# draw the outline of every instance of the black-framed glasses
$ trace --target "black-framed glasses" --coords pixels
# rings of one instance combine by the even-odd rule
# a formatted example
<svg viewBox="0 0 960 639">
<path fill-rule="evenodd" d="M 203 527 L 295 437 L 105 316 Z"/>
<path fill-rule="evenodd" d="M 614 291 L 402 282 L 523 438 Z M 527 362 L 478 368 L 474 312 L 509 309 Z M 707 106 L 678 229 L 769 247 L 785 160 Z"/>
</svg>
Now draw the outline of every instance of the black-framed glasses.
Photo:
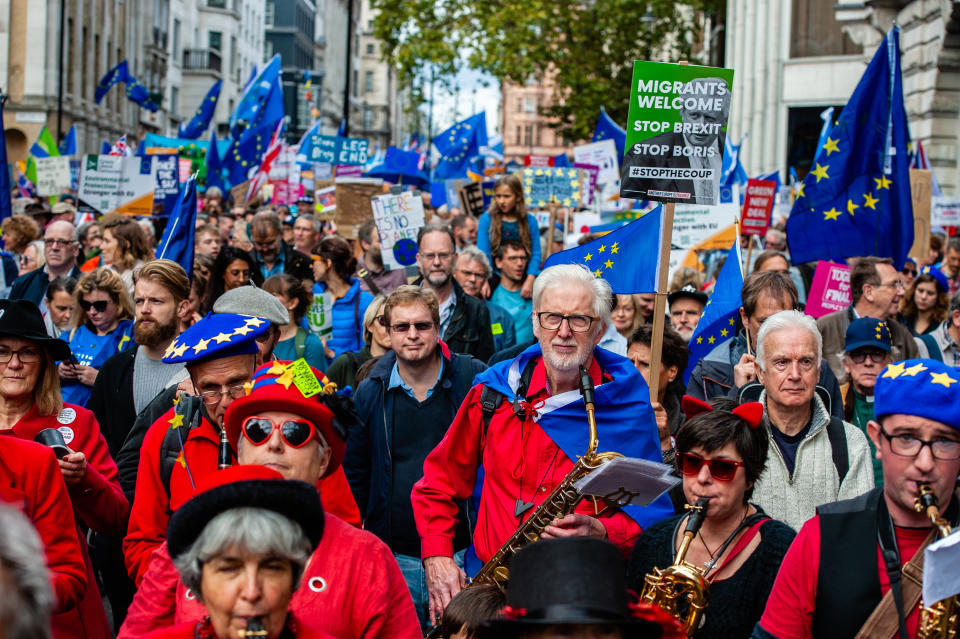
<svg viewBox="0 0 960 639">
<path fill-rule="evenodd" d="M 39 362 L 42 358 L 42 354 L 41 349 L 33 347 L 28 347 L 16 350 L 11 349 L 4 347 L 0 347 L 0 364 L 7 364 L 15 354 L 21 363 L 34 363 Z"/>
<path fill-rule="evenodd" d="M 445 262 L 451 259 L 457 253 L 453 252 L 437 252 L 433 253 L 421 253 L 420 255 L 424 258 L 426 262 L 431 263 L 438 260 L 442 262 Z"/>
<path fill-rule="evenodd" d="M 89 313 L 91 308 L 98 313 L 104 313 L 108 307 L 109 301 L 105 300 L 100 300 L 92 302 L 85 300 L 80 300 L 79 303 L 84 312 Z"/>
<path fill-rule="evenodd" d="M 918 271 L 915 269 L 905 267 L 901 270 L 902 274 L 907 275 L 912 277 L 917 275 Z"/>
<path fill-rule="evenodd" d="M 895 289 L 895 290 L 900 289 L 905 289 L 905 285 L 902 280 L 898 280 L 893 282 L 887 283 L 881 283 L 874 285 L 880 287 L 889 287 Z"/>
<path fill-rule="evenodd" d="M 313 424 L 305 420 L 286 420 L 281 423 L 277 423 L 267 418 L 258 416 L 252 416 L 243 421 L 242 430 L 245 438 L 253 445 L 260 446 L 268 440 L 274 429 L 278 429 L 284 442 L 293 448 L 299 448 L 305 445 L 313 437 L 315 430 Z"/>
<path fill-rule="evenodd" d="M 558 330 L 565 319 L 569 327 L 572 332 L 587 332 L 596 320 L 598 319 L 588 315 L 566 315 L 550 312 L 537 312 L 538 322 L 543 329 L 550 330 Z"/>
<path fill-rule="evenodd" d="M 955 460 L 960 459 L 960 441 L 943 437 L 939 437 L 932 440 L 924 440 L 908 433 L 892 435 L 887 434 L 881 425 L 880 433 L 887 441 L 893 454 L 905 457 L 913 457 L 918 456 L 924 446 L 929 446 L 933 457 L 940 460 Z"/>
<path fill-rule="evenodd" d="M 234 400 L 246 396 L 246 390 L 244 384 L 240 383 L 226 388 L 212 389 L 200 392 L 200 396 L 205 405 L 217 405 L 222 399 L 223 395 L 228 395 Z"/>
<path fill-rule="evenodd" d="M 721 458 L 707 459 L 690 452 L 678 454 L 679 469 L 682 474 L 689 477 L 694 477 L 698 475 L 705 464 L 708 468 L 711 475 L 715 480 L 724 482 L 731 481 L 737 472 L 737 468 L 745 466 L 745 462 Z"/>
<path fill-rule="evenodd" d="M 856 364 L 862 364 L 868 356 L 873 363 L 880 364 L 884 362 L 889 355 L 888 352 L 881 350 L 856 350 L 856 351 L 848 353 L 849 358 Z"/>
<path fill-rule="evenodd" d="M 412 323 L 408 322 L 402 322 L 389 325 L 390 330 L 394 333 L 400 334 L 404 334 L 409 332 L 412 325 L 418 333 L 426 332 L 433 329 L 436 325 L 433 321 L 428 322 L 424 321 L 425 322 L 416 322 Z"/>
<path fill-rule="evenodd" d="M 272 324 L 269 329 L 255 338 L 258 343 L 265 343 L 269 341 L 273 337 L 275 329 Z"/>
</svg>

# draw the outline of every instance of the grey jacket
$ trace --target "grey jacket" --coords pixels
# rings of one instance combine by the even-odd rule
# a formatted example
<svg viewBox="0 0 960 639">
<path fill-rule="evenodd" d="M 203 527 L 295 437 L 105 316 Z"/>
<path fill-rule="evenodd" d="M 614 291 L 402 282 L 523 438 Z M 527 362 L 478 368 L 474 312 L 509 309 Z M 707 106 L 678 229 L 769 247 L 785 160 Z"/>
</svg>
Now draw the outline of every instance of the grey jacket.
<svg viewBox="0 0 960 639">
<path fill-rule="evenodd" d="M 845 310 L 833 312 L 818 318 L 817 324 L 823 339 L 823 356 L 841 385 L 849 381 L 842 365 L 842 360 L 845 349 L 845 334 L 848 326 L 856 318 L 852 306 Z M 916 341 L 909 329 L 890 317 L 886 322 L 890 330 L 892 341 L 891 362 L 920 357 L 920 351 Z"/>
</svg>

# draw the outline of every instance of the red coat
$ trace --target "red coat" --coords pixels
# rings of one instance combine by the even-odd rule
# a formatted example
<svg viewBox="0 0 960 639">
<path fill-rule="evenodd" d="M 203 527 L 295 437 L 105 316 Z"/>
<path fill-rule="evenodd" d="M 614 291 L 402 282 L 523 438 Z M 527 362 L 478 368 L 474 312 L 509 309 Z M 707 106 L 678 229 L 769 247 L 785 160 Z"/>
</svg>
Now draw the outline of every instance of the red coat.
<svg viewBox="0 0 960 639">
<path fill-rule="evenodd" d="M 76 525 L 63 478 L 53 451 L 45 446 L 11 436 L 0 438 L 0 501 L 21 510 L 34 525 L 44 545 L 55 603 L 54 629 L 56 638 L 85 636 L 83 620 L 77 607 L 83 597 L 89 582 L 96 593 L 95 581 L 88 581 L 83 552 L 76 530 Z"/>
<path fill-rule="evenodd" d="M 152 632 L 145 637 L 145 639 L 195 639 L 196 633 L 197 621 L 179 624 Z M 297 625 L 297 630 L 293 636 L 299 639 L 336 639 L 324 632 L 307 627 L 299 621 Z"/>
<path fill-rule="evenodd" d="M 290 608 L 296 617 L 340 639 L 420 639 L 422 634 L 407 586 L 389 548 L 373 534 L 353 527 L 334 516 L 326 514 L 322 540 L 307 565 L 300 588 L 293 595 Z M 208 614 L 205 608 L 181 583 L 164 544 L 155 551 L 149 567 L 129 609 L 117 639 L 136 639 L 154 629 L 186 621 L 194 623 Z"/>
<path fill-rule="evenodd" d="M 119 484 L 116 464 L 110 456 L 107 444 L 91 411 L 77 405 L 66 404 L 56 417 L 39 415 L 35 406 L 13 426 L 11 434 L 26 440 L 32 440 L 42 429 L 57 428 L 61 433 L 67 446 L 74 451 L 84 453 L 88 465 L 82 484 L 66 486 L 74 511 L 76 526 L 82 523 L 92 530 L 104 534 L 119 534 L 123 531 L 129 511 L 129 505 Z M 84 533 L 77 528 L 83 560 L 86 565 L 88 587 L 79 606 L 80 621 L 54 618 L 54 632 L 58 637 L 79 636 L 92 638 L 107 637 L 111 635 L 88 553 Z"/>
<path fill-rule="evenodd" d="M 163 543 L 172 511 L 195 494 L 194 485 L 218 468 L 219 438 L 218 430 L 205 418 L 201 420 L 201 424 L 190 431 L 183 445 L 184 463 L 175 464 L 169 482 L 170 490 L 169 497 L 162 481 L 160 460 L 162 443 L 174 414 L 172 407 L 150 427 L 142 444 L 134 498 L 127 535 L 123 541 L 123 549 L 127 571 L 139 587 L 150 563 L 151 553 Z M 342 470 L 342 468 L 320 482 L 321 496 L 325 511 L 338 515 L 354 525 L 360 526 L 360 514 Z"/>
</svg>

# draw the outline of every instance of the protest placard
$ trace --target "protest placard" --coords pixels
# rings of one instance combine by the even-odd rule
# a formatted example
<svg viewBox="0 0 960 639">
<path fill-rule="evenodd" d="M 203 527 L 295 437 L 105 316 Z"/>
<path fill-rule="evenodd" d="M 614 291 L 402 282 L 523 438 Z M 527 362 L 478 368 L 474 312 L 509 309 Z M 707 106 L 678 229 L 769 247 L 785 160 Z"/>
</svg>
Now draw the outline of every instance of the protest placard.
<svg viewBox="0 0 960 639">
<path fill-rule="evenodd" d="M 418 232 L 425 224 L 425 219 L 422 198 L 407 191 L 400 194 L 388 194 L 375 197 L 371 200 L 374 218 L 378 229 L 384 267 L 389 270 L 401 269 L 416 262 Z"/>
<path fill-rule="evenodd" d="M 918 260 L 924 259 L 928 256 L 931 227 L 932 183 L 932 171 L 928 169 L 910 169 L 909 174 L 911 197 L 913 214 L 914 240 L 908 255 Z"/>
<path fill-rule="evenodd" d="M 243 206 L 246 201 L 246 194 L 249 189 L 249 180 L 247 180 L 231 187 L 230 190 L 231 199 L 235 206 Z"/>
<path fill-rule="evenodd" d="M 822 261 L 818 261 L 809 292 L 804 312 L 811 317 L 818 318 L 831 312 L 845 309 L 851 304 L 850 269 L 848 265 Z"/>
<path fill-rule="evenodd" d="M 574 165 L 581 164 L 598 166 L 597 183 L 602 184 L 617 182 L 620 178 L 619 163 L 615 142 L 611 139 L 607 139 L 587 144 L 574 146 Z"/>
<path fill-rule="evenodd" d="M 54 156 L 56 157 L 35 158 L 37 173 L 37 195 L 44 196 L 59 195 L 63 190 L 71 188 L 70 156 Z"/>
<path fill-rule="evenodd" d="M 82 165 L 79 182 L 78 199 L 100 213 L 114 211 L 125 214 L 149 216 L 152 212 L 153 199 L 156 182 L 156 167 L 148 160 L 143 164 L 144 157 L 132 156 L 87 155 Z"/>
<path fill-rule="evenodd" d="M 347 239 L 356 239 L 359 227 L 373 216 L 371 197 L 384 193 L 383 180 L 376 178 L 338 178 L 335 182 L 335 196 L 337 205 L 335 211 L 334 220 L 338 233 Z"/>
<path fill-rule="evenodd" d="M 333 184 L 317 189 L 314 193 L 314 213 L 319 216 L 325 219 L 333 219 L 336 211 L 336 188 Z"/>
<path fill-rule="evenodd" d="M 729 69 L 642 61 L 635 61 L 631 88 L 625 153 L 621 175 L 621 197 L 679 203 L 717 204 L 726 126 L 730 108 L 733 70 Z"/>
<path fill-rule="evenodd" d="M 721 249 L 729 249 L 735 235 L 735 221 L 739 212 L 738 204 L 726 203 L 713 206 L 683 205 L 676 205 L 673 223 L 672 244 L 677 248 L 702 250 Z"/>
<path fill-rule="evenodd" d="M 358 165 L 357 166 L 349 165 L 337 165 L 333 168 L 335 169 L 336 177 L 361 177 L 363 172 L 363 167 Z"/>
<path fill-rule="evenodd" d="M 315 290 L 312 303 L 308 308 L 306 315 L 308 326 L 311 332 L 320 337 L 329 337 L 332 333 L 332 312 L 333 300 L 332 295 L 329 291 L 319 292 Z"/>
<path fill-rule="evenodd" d="M 365 139 L 334 136 L 316 134 L 309 137 L 298 154 L 298 161 L 306 163 L 312 162 L 329 163 L 335 165 L 347 165 L 358 166 L 366 164 L 368 153 L 369 141 Z"/>
<path fill-rule="evenodd" d="M 930 224 L 933 226 L 960 226 L 960 198 L 952 196 L 933 196 L 930 216 Z"/>
<path fill-rule="evenodd" d="M 154 199 L 159 205 L 156 209 L 157 214 L 169 214 L 175 205 L 179 194 L 180 186 L 178 166 L 178 155 L 175 150 L 161 154 L 153 154 L 146 157 L 153 163 L 156 176 L 156 184 L 154 192 Z"/>
<path fill-rule="evenodd" d="M 459 185 L 457 192 L 457 200 L 462 211 L 467 214 L 478 217 L 484 213 L 482 186 L 479 182 L 466 182 Z"/>
<path fill-rule="evenodd" d="M 589 207 L 593 205 L 597 194 L 597 184 L 600 168 L 594 165 L 575 162 L 573 166 L 582 171 L 582 184 L 581 188 L 582 200 L 583 207 Z"/>
<path fill-rule="evenodd" d="M 765 235 L 770 222 L 770 217 L 775 199 L 777 186 L 775 181 L 755 179 L 749 179 L 746 188 L 746 195 L 742 211 L 741 234 L 761 236 Z"/>
<path fill-rule="evenodd" d="M 553 167 L 555 161 L 552 156 L 534 155 L 524 155 L 524 167 Z"/>
<path fill-rule="evenodd" d="M 580 202 L 581 172 L 576 168 L 562 168 L 556 167 L 534 168 L 530 167 L 523 170 L 522 175 L 525 203 L 530 207 L 542 208 L 553 202 L 563 206 L 579 206 Z"/>
</svg>

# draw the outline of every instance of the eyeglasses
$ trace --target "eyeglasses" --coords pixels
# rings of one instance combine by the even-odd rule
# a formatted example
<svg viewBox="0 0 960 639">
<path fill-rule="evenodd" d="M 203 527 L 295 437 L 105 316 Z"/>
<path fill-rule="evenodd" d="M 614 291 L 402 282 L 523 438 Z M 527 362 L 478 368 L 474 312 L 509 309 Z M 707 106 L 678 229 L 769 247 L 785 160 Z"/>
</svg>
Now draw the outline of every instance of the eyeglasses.
<svg viewBox="0 0 960 639">
<path fill-rule="evenodd" d="M 40 361 L 42 357 L 41 349 L 29 347 L 17 350 L 13 350 L 5 347 L 0 347 L 0 364 L 7 364 L 15 354 L 21 363 L 35 363 Z"/>
<path fill-rule="evenodd" d="M 246 395 L 246 390 L 243 384 L 238 384 L 226 388 L 216 389 L 212 389 L 200 392 L 201 399 L 207 406 L 219 404 L 224 394 L 228 395 L 233 399 L 238 399 Z"/>
<path fill-rule="evenodd" d="M 543 329 L 550 330 L 558 330 L 565 319 L 571 331 L 574 332 L 585 332 L 589 330 L 592 324 L 597 318 L 586 315 L 565 315 L 557 313 L 547 312 L 541 312 L 536 314 L 540 325 Z"/>
<path fill-rule="evenodd" d="M 474 279 L 485 279 L 485 272 L 478 272 L 466 270 L 461 268 L 459 271 L 464 277 Z"/>
<path fill-rule="evenodd" d="M 390 330 L 394 333 L 399 334 L 405 334 L 409 332 L 412 325 L 418 333 L 426 332 L 435 328 L 435 322 L 416 322 L 412 323 L 408 322 L 401 322 L 399 323 L 389 325 Z M 382 325 L 385 319 L 380 321 Z"/>
<path fill-rule="evenodd" d="M 697 476 L 704 465 L 708 467 L 711 475 L 715 480 L 724 482 L 731 481 L 737 472 L 737 468 L 746 466 L 744 462 L 720 458 L 707 459 L 693 453 L 687 452 L 678 454 L 680 472 L 684 475 L 689 477 L 693 477 Z"/>
<path fill-rule="evenodd" d="M 868 356 L 873 363 L 879 364 L 884 362 L 889 355 L 888 352 L 880 350 L 872 350 L 868 351 L 862 350 L 858 350 L 853 352 L 848 353 L 849 358 L 856 364 L 863 364 Z"/>
<path fill-rule="evenodd" d="M 889 287 L 895 289 L 904 289 L 905 285 L 903 281 L 897 280 L 898 281 L 887 283 L 883 283 L 877 284 L 874 286 L 883 287 Z"/>
<path fill-rule="evenodd" d="M 433 262 L 438 260 L 444 262 L 449 260 L 456 254 L 452 252 L 439 252 L 437 253 L 421 253 L 420 255 L 428 262 Z"/>
<path fill-rule="evenodd" d="M 101 300 L 93 302 L 90 302 L 86 300 L 80 300 L 79 303 L 84 312 L 90 313 L 91 308 L 98 313 L 104 313 L 108 307 L 109 301 L 105 300 Z"/>
<path fill-rule="evenodd" d="M 255 338 L 258 343 L 265 343 L 273 337 L 275 328 L 271 325 L 270 329 L 259 335 Z"/>
<path fill-rule="evenodd" d="M 74 240 L 56 239 L 49 239 L 45 238 L 43 239 L 45 246 L 56 247 L 60 246 L 64 247 L 68 247 L 74 244 Z M 101 239 L 98 237 L 96 238 L 89 238 L 92 239 Z"/>
<path fill-rule="evenodd" d="M 243 421 L 242 429 L 245 439 L 255 446 L 260 446 L 268 440 L 274 429 L 278 429 L 284 442 L 292 448 L 300 448 L 310 441 L 315 432 L 314 425 L 305 420 L 286 420 L 278 424 L 266 418 L 257 416 L 252 416 Z"/>
<path fill-rule="evenodd" d="M 918 456 L 924 446 L 929 446 L 933 457 L 940 460 L 955 460 L 960 459 L 960 441 L 941 437 L 930 440 L 923 440 L 911 434 L 903 434 L 891 435 L 885 432 L 881 425 L 880 434 L 887 439 L 893 454 L 905 457 L 913 457 Z"/>
<path fill-rule="evenodd" d="M 912 276 L 916 276 L 918 271 L 913 269 L 907 268 L 905 268 L 901 270 L 902 274 Z"/>
</svg>

